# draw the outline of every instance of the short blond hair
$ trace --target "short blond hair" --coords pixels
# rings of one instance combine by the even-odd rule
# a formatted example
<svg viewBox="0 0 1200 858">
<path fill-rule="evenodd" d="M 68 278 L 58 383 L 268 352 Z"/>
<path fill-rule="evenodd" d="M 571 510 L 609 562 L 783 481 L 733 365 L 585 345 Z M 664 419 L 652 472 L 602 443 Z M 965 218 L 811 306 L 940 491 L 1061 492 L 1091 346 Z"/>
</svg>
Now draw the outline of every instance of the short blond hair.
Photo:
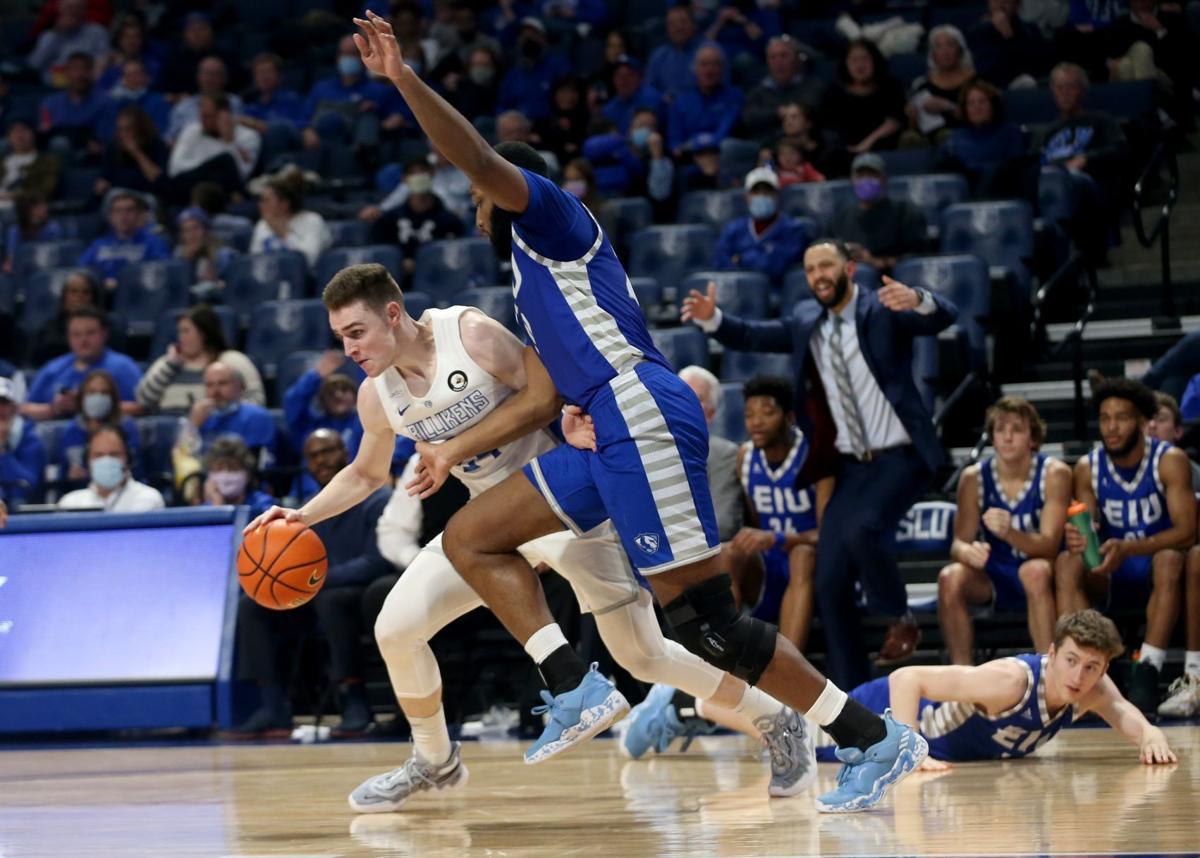
<svg viewBox="0 0 1200 858">
<path fill-rule="evenodd" d="M 1080 647 L 1100 652 L 1109 660 L 1118 656 L 1125 650 L 1119 633 L 1113 621 L 1096 610 L 1090 608 L 1061 616 L 1055 625 L 1054 634 L 1054 646 L 1058 650 L 1068 637 Z"/>
<path fill-rule="evenodd" d="M 1024 419 L 1029 427 L 1032 441 L 1035 449 L 1040 448 L 1044 441 L 1047 429 L 1046 424 L 1033 404 L 1022 396 L 1008 395 L 1000 398 L 987 409 L 985 416 L 985 430 L 987 437 L 991 440 L 997 419 L 1002 414 L 1014 415 Z"/>
</svg>

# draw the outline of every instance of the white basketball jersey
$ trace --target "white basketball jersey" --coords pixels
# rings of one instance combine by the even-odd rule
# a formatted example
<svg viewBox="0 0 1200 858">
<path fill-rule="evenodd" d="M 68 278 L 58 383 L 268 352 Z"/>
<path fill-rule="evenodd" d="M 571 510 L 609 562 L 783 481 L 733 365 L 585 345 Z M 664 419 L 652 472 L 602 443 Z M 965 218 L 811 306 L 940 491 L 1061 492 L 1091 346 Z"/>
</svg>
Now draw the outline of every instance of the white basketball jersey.
<svg viewBox="0 0 1200 858">
<path fill-rule="evenodd" d="M 445 309 L 430 309 L 421 317 L 431 324 L 435 348 L 435 368 L 429 391 L 422 397 L 414 397 L 394 365 L 373 380 L 394 432 L 414 440 L 437 443 L 454 437 L 477 423 L 515 392 L 473 361 L 462 341 L 459 324 L 461 314 L 471 307 L 455 306 Z M 534 458 L 556 446 L 558 441 L 549 431 L 542 429 L 518 439 L 498 449 L 483 453 L 454 467 L 452 472 L 467 488 L 472 497 L 499 483 Z"/>
</svg>

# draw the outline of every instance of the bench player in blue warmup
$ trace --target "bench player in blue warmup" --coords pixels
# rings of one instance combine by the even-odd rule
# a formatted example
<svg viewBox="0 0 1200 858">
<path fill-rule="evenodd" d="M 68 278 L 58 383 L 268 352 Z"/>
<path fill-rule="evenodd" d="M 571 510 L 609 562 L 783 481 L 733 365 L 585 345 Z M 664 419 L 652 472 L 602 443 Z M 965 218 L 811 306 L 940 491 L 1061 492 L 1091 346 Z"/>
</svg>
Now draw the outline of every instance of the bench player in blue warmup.
<svg viewBox="0 0 1200 858">
<path fill-rule="evenodd" d="M 1146 605 L 1146 633 L 1130 679 L 1129 698 L 1143 712 L 1154 718 L 1159 704 L 1159 678 L 1170 638 L 1181 608 L 1185 553 L 1196 543 L 1197 510 L 1188 458 L 1182 450 L 1146 434 L 1147 424 L 1157 413 L 1157 402 L 1152 391 L 1138 381 L 1116 377 L 1092 386 L 1092 400 L 1097 410 L 1101 443 L 1074 464 L 1075 499 L 1087 504 L 1101 541 L 1102 564 L 1086 570 L 1083 560 L 1084 540 L 1072 523 L 1065 525 L 1067 549 L 1056 561 L 1056 588 L 1059 613 L 1073 612 L 1093 604 L 1099 607 Z"/>
<path fill-rule="evenodd" d="M 1054 640 L 1046 654 L 1032 653 L 994 660 L 979 666 L 917 666 L 900 668 L 887 677 L 873 680 L 854 689 L 850 695 L 874 711 L 892 710 L 897 720 L 918 727 L 929 742 L 930 754 L 921 767 L 927 770 L 948 769 L 951 763 L 1025 757 L 1052 739 L 1061 729 L 1091 710 L 1138 747 L 1141 761 L 1149 765 L 1178 762 L 1162 730 L 1150 724 L 1137 708 L 1123 697 L 1106 673 L 1110 660 L 1125 649 L 1114 623 L 1094 609 L 1088 609 L 1060 617 L 1054 628 Z M 833 754 L 827 738 L 817 732 L 817 759 L 830 760 Z"/>
<path fill-rule="evenodd" d="M 585 411 L 595 423 L 596 451 L 562 447 L 541 456 L 460 511 L 445 529 L 444 546 L 452 564 L 522 644 L 553 622 L 541 596 L 539 580 L 516 547 L 566 526 L 581 533 L 609 518 L 638 569 L 648 580 L 681 644 L 713 664 L 764 689 L 825 728 L 836 741 L 845 766 L 836 789 L 816 799 L 820 811 L 854 812 L 876 805 L 894 784 L 922 763 L 928 746 L 914 729 L 872 713 L 824 678 L 769 624 L 737 613 L 728 577 L 718 566 L 720 547 L 706 474 L 707 426 L 696 397 L 655 348 L 625 271 L 592 214 L 580 202 L 545 178 L 545 163 L 528 145 L 507 143 L 494 151 L 470 124 L 406 66 L 389 23 L 369 11 L 355 39 L 367 69 L 394 82 L 434 147 L 468 176 L 477 208 L 476 222 L 502 258 L 512 258 L 515 308 L 532 346 L 526 349 L 527 386 L 469 430 L 439 445 L 419 444 L 423 466 L 410 491 L 425 495 L 437 490 L 452 466 L 547 424 L 557 416 L 564 401 Z M 565 642 L 541 663 L 552 692 L 547 729 L 526 755 L 537 758 L 540 746 L 569 744 L 590 737 L 618 717 L 624 701 L 607 680 L 585 666 Z"/>
</svg>

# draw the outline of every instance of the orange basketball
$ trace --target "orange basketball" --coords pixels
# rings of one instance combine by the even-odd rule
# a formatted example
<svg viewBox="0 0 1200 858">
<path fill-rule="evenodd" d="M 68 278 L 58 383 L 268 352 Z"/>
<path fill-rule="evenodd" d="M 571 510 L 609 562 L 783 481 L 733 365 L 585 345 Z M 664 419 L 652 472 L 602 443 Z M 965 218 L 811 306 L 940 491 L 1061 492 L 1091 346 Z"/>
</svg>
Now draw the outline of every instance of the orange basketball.
<svg viewBox="0 0 1200 858">
<path fill-rule="evenodd" d="M 246 593 L 261 606 L 276 610 L 287 610 L 303 605 L 319 592 L 325 580 L 328 565 L 325 548 L 318 535 L 302 523 L 276 519 L 244 536 L 237 558 L 239 582 Z"/>
</svg>

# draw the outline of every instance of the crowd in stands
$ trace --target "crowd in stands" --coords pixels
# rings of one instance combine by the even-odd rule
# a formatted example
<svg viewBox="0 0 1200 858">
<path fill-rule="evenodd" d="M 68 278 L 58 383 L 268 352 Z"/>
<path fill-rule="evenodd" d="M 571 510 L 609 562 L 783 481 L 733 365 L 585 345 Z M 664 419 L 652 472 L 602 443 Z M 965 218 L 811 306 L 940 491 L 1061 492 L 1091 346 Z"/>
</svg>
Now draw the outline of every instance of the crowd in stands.
<svg viewBox="0 0 1200 858">
<path fill-rule="evenodd" d="M 247 504 L 256 513 L 283 499 L 303 503 L 355 452 L 363 431 L 354 410 L 361 370 L 341 359 L 315 296 L 333 271 L 350 262 L 381 261 L 406 291 L 409 309 L 471 301 L 513 326 L 507 270 L 478 235 L 467 178 L 427 145 L 399 91 L 366 73 L 348 26 L 362 3 L 205 0 L 189 3 L 52 0 L 4 23 L 0 90 L 0 520 L 25 505 L 133 511 L 188 504 Z M 1136 172 L 1154 142 L 1193 126 L 1200 93 L 1200 4 L 1135 0 L 802 3 L 790 0 L 630 4 L 597 0 L 397 0 L 387 10 L 407 63 L 493 142 L 526 141 L 544 155 L 561 187 L 584 202 L 611 237 L 667 356 L 688 372 L 715 431 L 754 440 L 741 454 L 716 443 L 709 469 L 728 502 L 744 457 L 787 455 L 805 409 L 776 378 L 746 388 L 746 407 L 721 401 L 722 384 L 761 374 L 712 364 L 702 336 L 678 318 L 690 274 L 722 281 L 720 304 L 749 319 L 788 318 L 794 303 L 813 300 L 804 250 L 823 234 L 844 241 L 860 287 L 871 291 L 908 264 L 942 253 L 969 253 L 1003 274 L 1017 312 L 1027 311 L 1031 284 L 1074 249 L 1103 266 Z M 1042 544 L 1011 543 L 1009 579 L 986 577 L 1007 531 L 968 488 L 985 481 L 979 464 L 959 481 L 958 528 L 939 594 L 950 657 L 971 660 L 968 608 L 1004 596 L 1042 606 L 1028 628 L 1040 647 L 1054 616 L 1085 599 L 1076 543 L 1059 558 L 1066 504 L 1047 487 Z M 803 539 L 739 497 L 721 532 L 746 576 L 736 582 L 748 608 L 771 586 L 782 586 L 780 626 L 803 647 L 815 613 L 853 611 L 854 593 L 829 582 L 883 531 L 869 520 L 822 556 L 815 532 L 827 503 L 847 506 L 848 488 L 813 481 Z M 330 583 L 363 589 L 410 558 L 420 527 L 381 540 L 367 558 L 351 550 L 382 521 L 418 514 L 396 492 L 322 535 L 331 551 Z M 1174 393 L 1149 414 L 1139 393 L 1126 393 L 1153 437 L 1175 445 L 1200 406 L 1200 346 L 1186 339 L 1146 381 Z M 1037 412 L 998 402 L 987 423 L 1029 436 L 1020 456 L 999 465 L 1002 495 L 1030 460 L 1058 475 L 1067 493 L 1083 471 L 1044 462 Z M 883 661 L 906 659 L 918 643 L 902 592 L 862 570 L 868 606 L 894 619 Z M 1200 587 L 1195 537 L 1184 534 L 1154 550 L 1153 578 Z M 909 419 L 929 421 L 931 395 L 905 364 L 886 396 L 918 446 Z M 352 733 L 366 728 L 357 655 L 335 651 L 335 674 L 348 688 Z M 911 282 L 920 312 L 941 317 L 956 285 Z M 1171 629 L 1155 614 L 1142 649 L 1160 669 Z M 246 606 L 243 634 L 278 640 L 286 631 Z M 277 698 L 287 679 L 264 659 L 244 668 Z M 920 479 L 939 468 L 940 444 L 930 428 Z M 921 485 L 896 484 L 897 518 L 921 495 Z M 343 604 L 320 622 L 361 632 Z M 401 477 L 413 446 L 398 440 L 392 472 Z M 1188 641 L 1200 710 L 1200 643 Z M 861 667 L 846 663 L 839 680 L 852 685 Z M 763 550 L 782 555 L 754 573 Z"/>
</svg>

